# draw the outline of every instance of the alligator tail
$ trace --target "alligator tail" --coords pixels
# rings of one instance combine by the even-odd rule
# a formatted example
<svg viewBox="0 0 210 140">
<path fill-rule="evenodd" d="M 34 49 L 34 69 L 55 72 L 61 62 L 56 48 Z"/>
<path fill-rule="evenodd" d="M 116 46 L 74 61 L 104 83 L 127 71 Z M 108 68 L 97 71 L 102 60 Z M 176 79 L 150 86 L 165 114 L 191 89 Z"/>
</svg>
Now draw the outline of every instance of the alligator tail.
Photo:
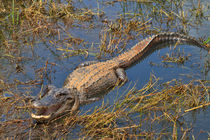
<svg viewBox="0 0 210 140">
<path fill-rule="evenodd" d="M 201 43 L 194 38 L 189 36 L 177 33 L 169 32 L 165 32 L 167 33 L 162 33 L 155 35 L 152 36 L 141 41 L 134 46 L 128 51 L 120 55 L 115 58 L 115 61 L 119 62 L 119 67 L 126 68 L 143 59 L 147 56 L 155 51 L 168 46 L 171 44 L 180 43 L 184 44 L 182 43 L 193 45 L 198 47 L 203 48 L 209 51 L 209 48 L 205 47 L 206 46 L 201 45 Z M 167 44 L 167 45 L 165 44 L 166 42 Z"/>
</svg>

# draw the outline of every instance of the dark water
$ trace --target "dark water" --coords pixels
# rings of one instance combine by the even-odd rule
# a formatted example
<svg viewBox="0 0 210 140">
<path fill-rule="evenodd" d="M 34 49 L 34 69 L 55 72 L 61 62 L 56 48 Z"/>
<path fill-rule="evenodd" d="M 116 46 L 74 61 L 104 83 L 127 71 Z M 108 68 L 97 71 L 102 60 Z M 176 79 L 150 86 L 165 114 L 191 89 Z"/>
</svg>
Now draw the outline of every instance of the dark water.
<svg viewBox="0 0 210 140">
<path fill-rule="evenodd" d="M 182 50 L 187 54 L 191 54 L 190 60 L 185 63 L 184 65 L 180 65 L 172 64 L 173 67 L 165 68 L 161 66 L 151 66 L 149 62 L 161 63 L 161 58 L 160 60 L 159 54 L 161 56 L 165 54 L 170 51 L 170 48 L 165 48 L 156 52 L 155 52 L 144 60 L 132 67 L 127 70 L 126 72 L 129 79 L 128 83 L 122 87 L 114 90 L 109 93 L 103 100 L 112 104 L 116 98 L 120 96 L 125 90 L 129 89 L 128 87 L 132 88 L 135 83 L 138 89 L 142 88 L 148 81 L 151 74 L 155 74 L 155 76 L 160 78 L 162 82 L 165 82 L 174 79 L 180 79 L 187 83 L 193 79 L 203 79 L 210 80 L 210 75 L 209 71 L 205 76 L 201 71 L 205 62 L 209 60 L 208 52 L 194 46 L 188 45 L 180 45 L 177 47 Z M 196 139 L 206 139 L 209 137 L 206 132 L 205 134 L 202 133 L 200 134 L 201 131 L 210 132 L 210 107 L 207 107 L 204 111 L 200 110 L 193 113 L 190 113 L 184 117 L 189 123 L 193 123 L 194 135 Z M 210 24 L 209 20 L 207 20 L 202 22 L 202 26 L 194 28 L 191 27 L 189 30 L 189 35 L 196 37 L 196 38 L 204 36 L 210 36 Z M 111 6 L 112 10 L 108 10 L 108 13 L 110 13 L 110 18 L 115 18 L 115 17 L 119 11 L 115 10 L 121 7 L 117 4 L 114 8 L 114 12 Z M 96 106 L 101 105 L 102 101 L 99 101 L 83 107 L 82 108 L 84 111 L 92 107 L 93 108 Z M 136 44 L 138 40 L 135 40 L 129 44 L 128 48 Z M 188 3 L 185 8 L 187 9 L 191 8 L 192 4 Z M 207 3 L 207 1 L 203 1 L 203 3 Z M 209 9 L 208 11 L 207 13 L 209 13 Z M 164 25 L 163 28 L 164 30 Z"/>
<path fill-rule="evenodd" d="M 149 78 L 151 74 L 155 74 L 155 76 L 160 78 L 162 82 L 167 81 L 174 79 L 180 79 L 186 82 L 186 83 L 193 79 L 203 79 L 210 80 L 210 75 L 209 71 L 206 76 L 201 72 L 203 65 L 204 67 L 204 62 L 209 60 L 208 54 L 205 50 L 201 50 L 201 49 L 194 46 L 186 45 L 180 45 L 178 46 L 181 50 L 183 49 L 186 54 L 190 53 L 192 55 L 189 60 L 184 65 L 180 65 L 172 64 L 173 67 L 166 68 L 159 66 L 151 66 L 149 62 L 161 63 L 161 58 L 157 55 L 163 55 L 171 50 L 169 48 L 165 48 L 156 52 L 155 52 L 144 60 L 132 67 L 127 70 L 126 72 L 129 79 L 128 83 L 124 86 L 120 88 L 110 92 L 109 94 L 105 96 L 104 100 L 108 102 L 113 103 L 115 99 L 120 95 L 115 93 L 124 93 L 128 86 L 132 87 L 136 82 L 136 86 L 140 89 L 147 83 Z M 207 107 L 204 112 L 200 110 L 191 114 L 191 113 L 184 117 L 190 122 L 193 120 L 194 135 L 197 136 L 200 131 L 210 132 L 210 107 Z M 208 19 L 203 21 L 201 26 L 194 28 L 191 27 L 189 30 L 189 35 L 196 37 L 196 38 L 204 36 L 210 36 L 210 27 L 209 16 Z M 114 11 L 112 6 L 108 11 L 110 18 L 115 18 L 117 12 L 119 14 L 121 9 L 119 5 L 115 5 Z M 83 110 L 100 105 L 102 101 L 99 101 L 82 107 Z M 208 135 L 206 134 L 200 134 L 198 139 L 207 139 Z M 187 11 L 192 6 L 190 2 L 185 5 Z M 133 40 L 128 47 L 128 48 L 136 44 L 137 40 Z M 209 15 L 209 10 L 207 10 L 205 15 Z M 206 1 L 201 1 L 204 3 L 209 3 Z M 118 9 L 119 11 L 115 10 Z"/>
<path fill-rule="evenodd" d="M 112 91 L 99 101 L 83 106 L 80 109 L 84 112 L 90 109 L 101 105 L 102 101 L 109 102 L 109 104 L 113 104 L 116 98 L 126 93 L 125 90 L 129 90 L 135 83 L 137 89 L 141 89 L 148 81 L 151 74 L 153 74 L 157 77 L 159 77 L 161 82 L 165 82 L 174 79 L 180 79 L 187 83 L 193 79 L 201 79 L 210 80 L 210 73 L 205 74 L 200 72 L 204 69 L 204 64 L 209 60 L 209 56 L 206 51 L 191 45 L 179 45 L 178 47 L 187 54 L 191 54 L 188 61 L 182 65 L 170 64 L 173 67 L 153 66 L 149 64 L 152 62 L 157 64 L 161 64 L 160 56 L 170 52 L 170 48 L 165 48 L 155 52 L 142 61 L 130 68 L 126 72 L 129 80 L 123 87 L 117 88 Z M 49 40 L 54 40 L 53 38 L 47 38 L 45 42 L 38 40 L 33 47 L 33 51 L 30 46 L 25 46 L 20 49 L 20 55 L 26 59 L 18 64 L 24 68 L 24 73 L 15 73 L 15 66 L 10 64 L 7 60 L 1 60 L 2 70 L 1 68 L 0 74 L 8 77 L 7 81 L 11 82 L 15 79 L 22 81 L 32 80 L 36 78 L 36 70 L 43 67 L 47 61 L 51 63 L 55 63 L 57 65 L 48 68 L 48 73 L 51 78 L 50 79 L 44 78 L 44 85 L 52 84 L 58 87 L 62 87 L 64 81 L 67 76 L 79 63 L 90 60 L 94 60 L 97 58 L 90 53 L 90 54 L 86 59 L 84 55 L 75 56 L 67 58 L 62 57 L 62 51 L 57 50 L 58 47 L 52 45 Z M 121 15 L 125 17 L 125 19 L 130 20 L 129 16 L 133 13 L 143 13 L 144 15 L 140 16 L 138 20 L 151 20 L 151 30 L 157 30 L 157 28 L 164 31 L 179 31 L 177 32 L 187 31 L 189 35 L 193 36 L 196 38 L 203 37 L 207 38 L 210 34 L 210 26 L 209 17 L 201 18 L 202 24 L 191 23 L 194 25 L 184 28 L 178 17 L 169 27 L 166 22 L 161 23 L 158 15 L 151 17 L 150 16 L 152 10 L 149 5 L 151 3 L 138 4 L 134 2 L 118 2 L 112 5 L 107 5 L 99 4 L 100 8 L 106 13 L 104 19 L 107 19 L 115 21 Z M 210 132 L 210 107 L 196 111 L 185 116 L 185 119 L 191 123 L 193 122 L 194 135 L 199 139 L 207 139 L 208 137 L 207 133 L 200 133 L 200 131 Z M 90 52 L 98 52 L 99 50 L 91 48 L 91 42 L 95 43 L 94 46 L 95 48 L 97 43 L 100 43 L 99 33 L 103 28 L 100 23 L 100 19 L 95 18 L 93 22 L 98 24 L 97 28 L 92 29 L 70 28 L 68 32 L 75 37 L 81 38 L 90 43 L 85 48 Z M 78 7 L 91 7 L 97 9 L 97 1 L 86 1 L 82 3 L 78 3 Z M 189 1 L 184 4 L 183 9 L 175 6 L 172 9 L 179 12 L 184 11 L 188 11 L 191 9 L 193 4 Z M 144 34 L 139 36 L 139 38 L 132 40 L 127 44 L 126 49 L 130 48 L 148 35 Z M 207 6 L 208 2 L 206 1 L 202 1 L 204 14 L 205 16 L 210 14 Z M 41 88 L 38 85 L 37 88 L 33 88 L 31 92 L 35 97 Z M 197 21 L 195 17 L 188 17 L 192 22 Z M 111 58 L 117 54 L 111 56 L 102 57 L 101 61 L 104 59 Z M 61 38 L 66 36 L 65 34 L 61 34 Z M 56 35 L 55 41 L 58 37 Z M 60 24 L 63 25 L 62 21 Z"/>
</svg>

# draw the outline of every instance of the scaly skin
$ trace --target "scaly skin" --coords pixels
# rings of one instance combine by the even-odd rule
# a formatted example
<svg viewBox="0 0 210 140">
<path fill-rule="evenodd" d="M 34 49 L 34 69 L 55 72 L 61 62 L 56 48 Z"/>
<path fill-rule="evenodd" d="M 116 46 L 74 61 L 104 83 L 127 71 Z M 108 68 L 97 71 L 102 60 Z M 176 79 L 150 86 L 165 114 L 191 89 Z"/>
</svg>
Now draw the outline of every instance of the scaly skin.
<svg viewBox="0 0 210 140">
<path fill-rule="evenodd" d="M 161 33 L 145 39 L 137 44 L 128 51 L 110 60 L 103 62 L 97 62 L 93 61 L 84 63 L 79 65 L 67 78 L 62 88 L 58 90 L 50 90 L 46 92 L 43 98 L 35 100 L 33 103 L 34 108 L 37 109 L 38 114 L 32 114 L 32 117 L 38 120 L 48 120 L 54 118 L 58 116 L 67 110 L 72 111 L 70 110 L 75 110 L 79 107 L 78 103 L 76 99 L 78 98 L 80 105 L 97 100 L 98 100 L 100 95 L 109 92 L 112 88 L 121 83 L 125 83 L 127 80 L 127 78 L 124 70 L 129 67 L 136 62 L 143 59 L 150 54 L 159 49 L 166 46 L 160 44 L 167 43 L 174 43 L 178 42 L 191 44 L 208 50 L 207 48 L 203 46 L 194 38 L 176 33 Z M 57 105 L 70 101 L 71 105 L 67 107 L 63 108 Z M 57 100 L 61 97 L 64 97 L 71 94 L 71 98 L 64 98 L 61 100 Z M 70 91 L 63 95 L 63 89 L 69 90 Z M 71 102 L 75 102 L 74 106 Z M 55 102 L 51 102 L 53 97 L 53 101 Z M 46 102 L 50 102 L 47 104 L 46 106 Z"/>
</svg>

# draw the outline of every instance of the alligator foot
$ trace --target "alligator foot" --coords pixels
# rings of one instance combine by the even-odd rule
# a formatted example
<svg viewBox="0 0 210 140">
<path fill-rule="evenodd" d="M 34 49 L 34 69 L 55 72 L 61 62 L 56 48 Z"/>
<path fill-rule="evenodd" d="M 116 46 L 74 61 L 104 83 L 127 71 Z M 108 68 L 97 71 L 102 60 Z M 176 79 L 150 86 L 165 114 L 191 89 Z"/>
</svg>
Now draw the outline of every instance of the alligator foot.
<svg viewBox="0 0 210 140">
<path fill-rule="evenodd" d="M 87 61 L 85 62 L 84 62 L 78 65 L 75 69 L 87 66 L 98 63 L 98 61 Z"/>
<path fill-rule="evenodd" d="M 93 98 L 80 99 L 80 104 L 86 104 L 91 103 L 97 101 L 101 99 L 100 97 L 91 97 Z"/>
<path fill-rule="evenodd" d="M 119 83 L 118 83 L 120 86 L 124 85 L 127 81 L 128 80 L 125 70 L 122 68 L 117 68 L 116 70 L 116 74 L 119 79 Z"/>
</svg>

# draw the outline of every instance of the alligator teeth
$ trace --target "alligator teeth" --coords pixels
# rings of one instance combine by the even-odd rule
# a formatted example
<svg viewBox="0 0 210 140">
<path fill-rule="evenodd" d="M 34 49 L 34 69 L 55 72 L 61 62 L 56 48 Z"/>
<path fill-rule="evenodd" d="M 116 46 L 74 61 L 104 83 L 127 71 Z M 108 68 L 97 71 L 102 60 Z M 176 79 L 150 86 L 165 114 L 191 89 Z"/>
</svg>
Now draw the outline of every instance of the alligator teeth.
<svg viewBox="0 0 210 140">
<path fill-rule="evenodd" d="M 31 117 L 35 119 L 47 119 L 51 117 L 51 115 L 38 115 L 31 113 Z"/>
</svg>

